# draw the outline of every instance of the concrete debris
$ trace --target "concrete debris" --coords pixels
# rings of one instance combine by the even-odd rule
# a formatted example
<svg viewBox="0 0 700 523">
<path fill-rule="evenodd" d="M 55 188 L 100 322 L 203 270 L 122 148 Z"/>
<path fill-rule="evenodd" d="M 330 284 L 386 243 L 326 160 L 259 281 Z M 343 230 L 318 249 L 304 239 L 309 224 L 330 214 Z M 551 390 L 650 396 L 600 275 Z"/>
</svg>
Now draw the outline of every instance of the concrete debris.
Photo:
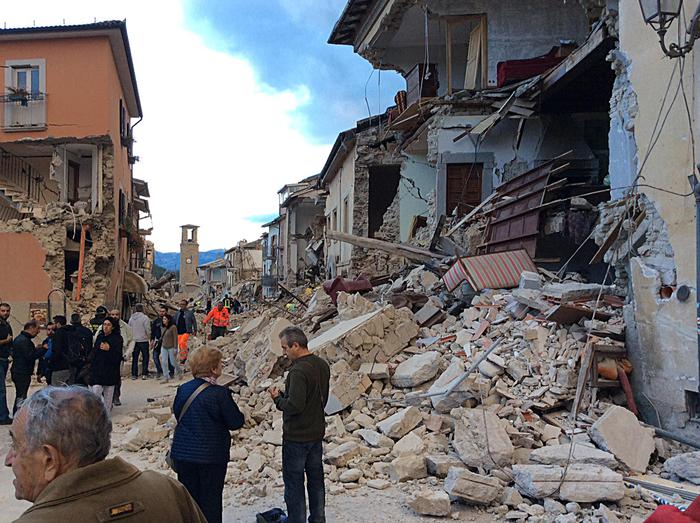
<svg viewBox="0 0 700 523">
<path fill-rule="evenodd" d="M 635 415 L 625 408 L 617 406 L 611 406 L 593 425 L 590 430 L 591 439 L 602 449 L 611 453 L 619 460 L 632 470 L 638 472 L 644 472 L 648 466 L 651 455 L 655 449 L 653 429 L 644 428 L 639 423 Z"/>
<path fill-rule="evenodd" d="M 410 387 L 415 387 L 434 378 L 438 371 L 441 358 L 440 353 L 433 351 L 429 351 L 422 354 L 415 355 L 398 365 L 391 379 L 392 384 L 397 387 L 407 388 Z"/>
<path fill-rule="evenodd" d="M 397 489 L 406 492 L 406 504 L 419 515 L 444 518 L 452 513 L 451 501 L 486 506 L 493 520 L 571 522 L 614 518 L 617 506 L 598 508 L 598 502 L 635 503 L 645 510 L 652 501 L 626 496 L 620 472 L 635 471 L 660 474 L 662 466 L 648 461 L 655 446 L 653 437 L 626 408 L 610 406 L 625 399 L 615 388 L 582 391 L 578 419 L 569 421 L 567 408 L 575 398 L 580 366 L 591 328 L 597 344 L 624 339 L 625 327 L 618 301 L 610 297 L 597 308 L 603 315 L 588 325 L 589 317 L 551 321 L 544 316 L 553 305 L 574 305 L 593 309 L 601 287 L 565 278 L 563 282 L 544 271 L 521 273 L 519 289 L 446 293 L 443 282 L 422 266 L 360 294 L 339 292 L 335 306 L 322 290 L 289 289 L 310 300 L 300 324 L 310 336 L 309 349 L 332 365 L 324 445 L 324 460 L 329 496 L 355 489 Z M 278 331 L 300 320 L 278 308 L 268 310 L 245 322 L 239 330 L 212 343 L 224 352 L 228 371 L 240 378 L 230 386 L 247 422 L 232 443 L 226 487 L 244 505 L 281 487 L 282 420 L 265 389 L 272 386 L 282 388 L 288 364 L 279 347 Z M 141 413 L 114 420 L 124 437 L 120 446 L 155 460 L 151 453 L 165 448 L 174 422 L 169 403 L 154 403 Z M 672 458 L 669 450 L 664 472 L 697 481 L 699 473 L 692 468 L 694 456 Z M 603 295 L 616 291 L 606 286 Z"/>
<path fill-rule="evenodd" d="M 548 465 L 557 465 L 564 466 L 568 463 L 594 464 L 612 468 L 617 467 L 617 462 L 614 455 L 612 454 L 587 445 L 574 443 L 572 448 L 571 444 L 547 446 L 532 451 L 529 457 L 532 462 Z"/>
<path fill-rule="evenodd" d="M 410 406 L 397 412 L 376 425 L 381 433 L 393 439 L 400 439 L 419 424 L 422 420 L 422 416 L 420 410 L 414 406 Z"/>
<path fill-rule="evenodd" d="M 474 409 L 455 409 L 450 413 L 455 420 L 454 438 L 452 444 L 460 458 L 467 466 L 489 470 L 495 467 L 500 468 L 511 465 L 513 460 L 514 447 L 504 427 L 497 416 L 480 408 Z"/>
<path fill-rule="evenodd" d="M 668 473 L 696 484 L 700 485 L 700 451 L 696 451 L 675 456 L 667 460 L 664 464 L 664 470 Z"/>
<path fill-rule="evenodd" d="M 345 361 L 341 360 L 331 365 L 331 381 L 328 400 L 325 407 L 325 411 L 327 415 L 332 415 L 345 409 L 358 399 L 372 384 L 368 376 L 358 372 L 354 372 Z"/>
<path fill-rule="evenodd" d="M 407 455 L 395 458 L 390 464 L 389 475 L 392 482 L 401 482 L 414 479 L 418 479 L 427 477 L 427 470 L 424 456 Z"/>
<path fill-rule="evenodd" d="M 408 506 L 421 515 L 442 517 L 450 515 L 451 509 L 451 501 L 449 495 L 445 492 L 426 489 L 420 491 L 417 495 L 408 501 Z"/>
<path fill-rule="evenodd" d="M 470 504 L 488 505 L 502 494 L 503 489 L 500 483 L 497 479 L 477 474 L 461 468 L 451 468 L 445 480 L 444 489 L 450 497 L 459 501 Z"/>
<path fill-rule="evenodd" d="M 540 499 L 548 497 L 555 497 L 561 500 L 589 503 L 601 501 L 619 501 L 625 496 L 625 489 L 621 475 L 607 468 L 598 465 L 578 464 L 572 464 L 566 470 L 566 475 L 563 481 L 564 467 L 545 465 L 514 465 L 512 468 L 516 486 L 521 494 L 528 497 Z"/>
</svg>

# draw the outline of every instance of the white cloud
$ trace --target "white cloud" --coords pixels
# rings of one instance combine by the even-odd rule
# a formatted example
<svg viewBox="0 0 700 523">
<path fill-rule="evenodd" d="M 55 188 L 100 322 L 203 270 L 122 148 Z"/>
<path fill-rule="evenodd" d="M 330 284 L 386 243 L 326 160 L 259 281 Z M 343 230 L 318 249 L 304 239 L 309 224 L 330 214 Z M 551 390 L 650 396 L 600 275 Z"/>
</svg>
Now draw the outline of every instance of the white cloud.
<svg viewBox="0 0 700 523">
<path fill-rule="evenodd" d="M 201 250 L 229 247 L 241 239 L 255 240 L 262 231 L 260 226 L 243 218 L 277 211 L 277 191 L 281 186 L 319 172 L 330 146 L 313 144 L 301 131 L 296 111 L 311 100 L 312 94 L 304 86 L 281 91 L 264 84 L 256 75 L 254 66 L 244 58 L 209 48 L 201 37 L 186 28 L 181 2 L 170 1 L 166 10 L 163 3 L 128 0 L 117 2 L 78 0 L 67 2 L 40 0 L 32 4 L 32 13 L 41 13 L 41 17 L 26 14 L 26 6 L 7 2 L 0 17 L 9 27 L 38 25 L 75 24 L 110 19 L 126 19 L 145 119 L 135 130 L 135 152 L 142 160 L 135 166 L 134 175 L 149 181 L 156 248 L 162 251 L 178 250 L 181 224 L 194 223 L 201 226 L 199 237 Z"/>
</svg>

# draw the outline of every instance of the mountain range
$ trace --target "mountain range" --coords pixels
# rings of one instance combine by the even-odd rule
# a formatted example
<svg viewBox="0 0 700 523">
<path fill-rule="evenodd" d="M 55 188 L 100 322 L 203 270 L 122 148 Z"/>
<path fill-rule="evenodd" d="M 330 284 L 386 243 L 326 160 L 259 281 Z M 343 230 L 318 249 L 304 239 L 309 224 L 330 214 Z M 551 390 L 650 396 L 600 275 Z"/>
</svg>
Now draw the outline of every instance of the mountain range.
<svg viewBox="0 0 700 523">
<path fill-rule="evenodd" d="M 174 272 L 179 271 L 180 263 L 180 252 L 162 252 L 156 251 L 155 256 L 155 264 L 167 270 Z M 216 249 L 199 253 L 199 260 L 198 264 L 201 265 L 215 260 L 224 258 L 225 249 Z"/>
</svg>

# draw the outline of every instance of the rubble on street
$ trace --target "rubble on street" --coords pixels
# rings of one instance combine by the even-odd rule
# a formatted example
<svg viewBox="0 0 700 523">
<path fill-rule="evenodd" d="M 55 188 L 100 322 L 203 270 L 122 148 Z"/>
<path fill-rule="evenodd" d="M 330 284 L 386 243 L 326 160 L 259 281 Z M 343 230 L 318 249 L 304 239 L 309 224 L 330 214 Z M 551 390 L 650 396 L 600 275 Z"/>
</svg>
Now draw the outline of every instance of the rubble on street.
<svg viewBox="0 0 700 523">
<path fill-rule="evenodd" d="M 588 385 L 607 369 L 595 355 L 598 348 L 622 345 L 617 334 L 626 328 L 614 289 L 568 280 L 553 282 L 545 274 L 523 273 L 518 289 L 484 289 L 457 310 L 444 300 L 444 283 L 425 267 L 418 267 L 408 277 L 374 287 L 364 294 L 339 292 L 332 313 L 320 287 L 303 316 L 312 351 L 329 361 L 331 373 L 324 458 L 330 496 L 363 488 L 382 489 L 393 487 L 404 493 L 406 506 L 418 515 L 448 517 L 457 503 L 477 506 L 499 519 L 517 521 L 604 521 L 648 514 L 658 503 L 651 491 L 626 481 L 632 475 L 699 480 L 693 460 L 684 461 L 678 444 L 659 439 L 627 409 L 625 393 L 619 388 L 597 389 Z M 282 419 L 265 390 L 283 386 L 287 365 L 279 344 L 278 333 L 284 326 L 301 321 L 283 308 L 258 310 L 235 334 L 209 342 L 225 352 L 225 371 L 236 378 L 231 388 L 247 423 L 233 438 L 225 495 L 245 504 L 281 486 Z M 164 457 L 174 422 L 165 399 L 157 400 L 141 413 L 114 420 L 123 437 L 118 449 L 138 453 L 165 470 Z M 396 307 L 390 303 L 410 292 L 423 295 L 440 313 L 440 322 L 420 326 L 423 306 Z M 566 320 L 552 321 L 550 311 L 569 306 L 596 312 L 592 315 L 575 312 Z M 581 372 L 583 363 L 599 362 L 591 372 Z"/>
</svg>

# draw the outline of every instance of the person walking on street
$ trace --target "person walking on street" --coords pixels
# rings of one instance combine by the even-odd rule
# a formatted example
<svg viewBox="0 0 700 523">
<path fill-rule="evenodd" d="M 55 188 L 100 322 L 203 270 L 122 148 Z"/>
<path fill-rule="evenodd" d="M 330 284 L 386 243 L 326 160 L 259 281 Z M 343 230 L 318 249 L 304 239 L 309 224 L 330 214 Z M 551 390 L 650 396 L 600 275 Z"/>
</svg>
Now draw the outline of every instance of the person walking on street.
<svg viewBox="0 0 700 523">
<path fill-rule="evenodd" d="M 148 379 L 149 375 L 149 348 L 151 333 L 151 323 L 148 317 L 144 312 L 143 304 L 137 303 L 134 308 L 136 310 L 129 320 L 128 324 L 131 329 L 134 341 L 134 347 L 131 372 L 132 379 L 138 377 L 138 365 L 139 357 L 142 357 L 142 379 Z"/>
<path fill-rule="evenodd" d="M 230 312 L 234 314 L 241 314 L 243 311 L 243 307 L 239 300 L 234 296 L 232 301 L 232 305 L 229 309 Z"/>
<path fill-rule="evenodd" d="M 15 523 L 36 523 L 74 521 L 127 521 L 131 523 L 167 522 L 172 523 L 206 523 L 204 516 L 184 487 L 175 480 L 154 471 L 142 471 L 118 457 L 107 459 L 111 443 L 112 423 L 102 401 L 93 393 L 82 387 L 71 386 L 62 388 L 46 387 L 34 393 L 21 407 L 14 419 L 10 433 L 12 443 L 5 459 L 5 465 L 13 469 L 15 498 L 32 502 Z"/>
<path fill-rule="evenodd" d="M 156 379 L 162 378 L 162 369 L 160 359 L 160 353 L 162 345 L 162 317 L 168 313 L 164 306 L 158 308 L 158 316 L 151 323 L 150 347 L 152 351 L 154 364 L 156 368 Z"/>
<path fill-rule="evenodd" d="M 16 394 L 13 409 L 13 416 L 15 415 L 21 404 L 27 397 L 27 393 L 31 382 L 31 378 L 34 373 L 36 361 L 41 351 L 35 347 L 33 340 L 39 333 L 39 326 L 37 322 L 33 320 L 25 324 L 22 331 L 14 340 L 12 346 L 12 363 L 10 371 L 11 377 L 15 387 Z"/>
<path fill-rule="evenodd" d="M 212 321 L 212 330 L 210 339 L 213 340 L 226 335 L 228 329 L 230 316 L 229 311 L 224 305 L 223 302 L 218 302 L 216 307 L 209 312 L 203 321 L 204 326 L 210 321 Z"/>
<path fill-rule="evenodd" d="M 174 374 L 179 378 L 183 375 L 178 362 L 177 349 L 177 329 L 173 322 L 172 318 L 166 314 L 162 319 L 162 346 L 160 351 L 161 363 L 161 367 L 163 371 L 164 378 L 163 382 L 168 383 L 170 379 L 170 368 L 174 369 Z"/>
<path fill-rule="evenodd" d="M 180 301 L 180 307 L 174 316 L 173 321 L 177 328 L 178 336 L 178 343 L 180 364 L 184 364 L 186 362 L 188 354 L 188 340 L 190 335 L 197 335 L 197 324 L 196 319 L 192 310 L 188 308 L 188 302 L 184 299 Z"/>
<path fill-rule="evenodd" d="M 58 315 L 53 318 L 56 329 L 52 342 L 51 357 L 50 355 L 49 364 L 51 372 L 51 386 L 64 386 L 70 384 L 71 368 L 67 355 L 69 351 L 70 337 L 70 330 L 67 325 L 66 316 Z"/>
<path fill-rule="evenodd" d="M 304 488 L 304 476 L 306 475 L 307 488 L 309 500 L 309 523 L 325 523 L 325 492 L 322 457 L 325 432 L 325 417 L 324 408 L 328 399 L 330 368 L 324 360 L 309 352 L 307 338 L 301 329 L 289 326 L 282 331 L 279 336 L 284 355 L 293 363 L 287 375 L 284 393 L 273 387 L 268 390 L 277 408 L 283 413 L 283 433 L 282 462 L 284 489 L 284 497 L 288 512 L 288 523 L 304 523 L 306 519 L 306 504 Z"/>
<path fill-rule="evenodd" d="M 8 425 L 12 423 L 7 405 L 6 390 L 6 377 L 9 365 L 13 339 L 13 332 L 9 320 L 11 309 L 10 305 L 6 303 L 0 303 L 0 425 Z"/>
<path fill-rule="evenodd" d="M 233 399 L 231 390 L 216 383 L 217 378 L 221 376 L 223 355 L 217 348 L 204 346 L 193 352 L 190 358 L 190 368 L 194 378 L 178 387 L 173 406 L 173 412 L 177 420 L 171 451 L 171 457 L 176 466 L 179 481 L 184 485 L 200 507 L 209 523 L 220 523 L 222 519 L 222 496 L 227 467 L 230 457 L 231 438 L 230 431 L 240 429 L 244 423 L 244 417 Z"/>
<path fill-rule="evenodd" d="M 120 379 L 120 373 L 123 351 L 123 341 L 119 329 L 119 322 L 111 317 L 106 317 L 101 331 L 98 335 L 94 345 L 91 360 L 90 389 L 104 400 L 107 411 L 111 413 L 115 388 Z"/>
<path fill-rule="evenodd" d="M 92 348 L 93 342 L 93 335 L 90 329 L 82 325 L 82 319 L 79 313 L 72 313 L 70 322 L 72 329 L 71 336 L 76 340 L 79 345 L 80 354 L 75 360 L 71 362 L 71 382 L 83 385 L 89 385 L 85 383 L 79 378 L 83 367 L 86 363 L 87 357 Z"/>
</svg>

